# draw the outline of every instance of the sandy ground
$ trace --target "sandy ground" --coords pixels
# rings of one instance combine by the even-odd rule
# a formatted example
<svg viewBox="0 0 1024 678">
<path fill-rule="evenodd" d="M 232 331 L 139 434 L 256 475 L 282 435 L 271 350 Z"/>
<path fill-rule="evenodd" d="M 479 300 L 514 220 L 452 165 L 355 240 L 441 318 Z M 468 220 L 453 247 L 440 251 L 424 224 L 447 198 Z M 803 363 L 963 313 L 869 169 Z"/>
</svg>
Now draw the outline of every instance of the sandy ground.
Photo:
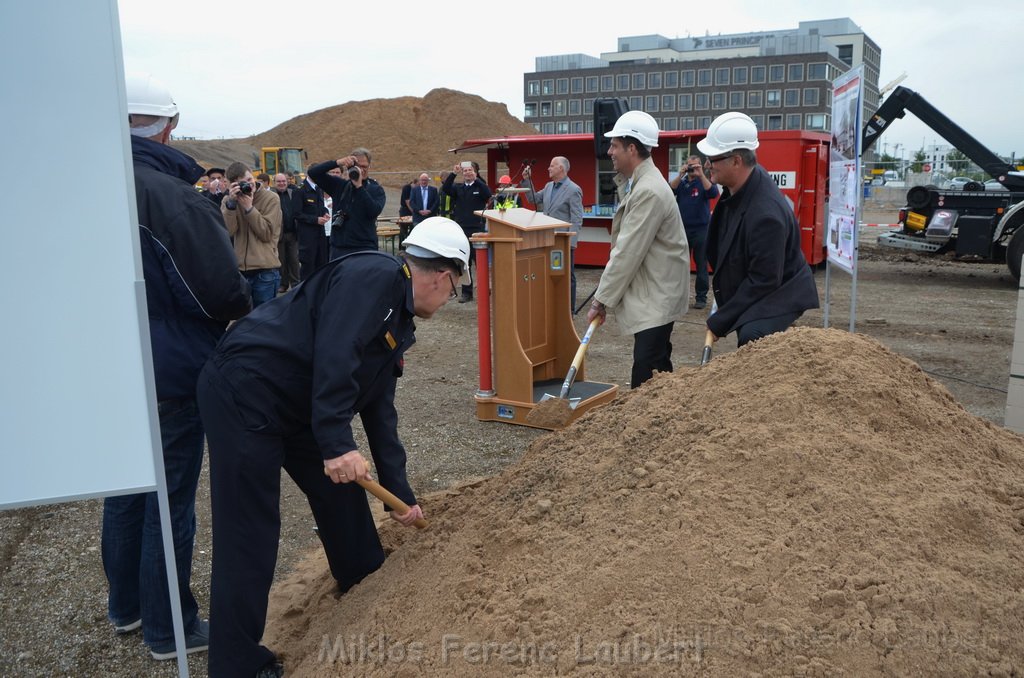
<svg viewBox="0 0 1024 678">
<path fill-rule="evenodd" d="M 105 619 L 105 585 L 98 551 L 101 501 L 80 502 L 0 512 L 0 676 L 173 676 L 175 663 L 156 664 L 148 657 L 138 635 L 116 638 Z M 898 354 L 911 359 L 944 385 L 968 411 L 1001 426 L 1003 420 L 1018 289 L 1002 265 L 957 263 L 941 259 L 883 254 L 871 248 L 866 235 L 857 285 L 856 330 L 874 338 Z M 520 458 L 539 432 L 532 429 L 475 420 L 472 396 L 476 389 L 475 304 L 451 304 L 430 321 L 421 322 L 416 347 L 408 354 L 406 373 L 399 386 L 400 433 L 408 448 L 410 480 L 421 495 L 470 479 L 493 475 Z M 283 576 L 316 545 L 310 514 L 302 496 L 287 479 L 283 482 L 282 521 L 278 577 Z M 631 338 L 616 335 L 613 321 L 596 335 L 587 359 L 591 379 L 628 386 Z M 204 471 L 197 503 L 199 529 L 195 548 L 193 584 L 202 610 L 207 610 L 210 566 L 210 523 L 207 479 Z M 696 366 L 703 341 L 702 315 L 692 310 L 673 332 L 674 360 L 677 366 Z M 839 272 L 832 277 L 830 326 L 849 327 L 851 278 Z M 581 298 L 595 288 L 600 270 L 583 268 L 578 273 Z M 821 328 L 824 312 L 820 310 L 806 314 L 797 325 Z M 865 214 L 866 223 L 886 223 L 892 220 L 892 209 Z M 199 654 L 190 659 L 191 675 L 205 676 L 205 657 Z M 735 350 L 732 336 L 715 345 L 716 356 Z M 818 271 L 815 277 L 824 300 L 824 271 Z M 880 417 L 904 417 L 904 412 L 879 412 Z M 576 318 L 577 332 L 585 332 L 585 318 Z"/>
</svg>

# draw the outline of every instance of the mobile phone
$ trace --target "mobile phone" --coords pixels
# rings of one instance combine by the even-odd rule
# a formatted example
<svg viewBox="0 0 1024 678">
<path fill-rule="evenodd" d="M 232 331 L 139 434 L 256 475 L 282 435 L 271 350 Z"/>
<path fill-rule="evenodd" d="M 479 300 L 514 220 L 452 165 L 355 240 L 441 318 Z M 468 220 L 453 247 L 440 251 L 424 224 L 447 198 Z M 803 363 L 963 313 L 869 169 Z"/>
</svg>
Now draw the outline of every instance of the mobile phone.
<svg viewBox="0 0 1024 678">
<path fill-rule="evenodd" d="M 461 167 L 465 169 L 468 169 L 473 167 L 472 162 L 470 161 L 465 161 L 461 162 Z"/>
</svg>

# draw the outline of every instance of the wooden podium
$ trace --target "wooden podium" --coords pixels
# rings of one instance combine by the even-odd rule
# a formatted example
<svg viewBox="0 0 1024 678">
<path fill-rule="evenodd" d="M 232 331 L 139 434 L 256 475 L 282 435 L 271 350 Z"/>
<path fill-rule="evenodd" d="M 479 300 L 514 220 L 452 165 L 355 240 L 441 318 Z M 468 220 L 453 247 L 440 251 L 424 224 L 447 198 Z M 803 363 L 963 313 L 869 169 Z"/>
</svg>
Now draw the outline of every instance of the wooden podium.
<svg viewBox="0 0 1024 678">
<path fill-rule="evenodd" d="M 481 388 L 475 396 L 478 419 L 533 426 L 526 417 L 546 392 L 557 396 L 581 342 L 572 322 L 569 261 L 570 243 L 569 224 L 523 207 L 505 210 L 488 210 L 476 212 L 487 220 L 488 232 L 475 235 L 472 240 L 477 255 L 477 275 L 480 330 Z M 586 363 L 580 367 L 569 397 L 580 401 L 573 413 L 574 420 L 593 407 L 609 402 L 617 393 L 618 385 L 586 381 Z M 489 361 L 483 357 L 491 354 L 489 343 L 493 345 L 493 391 L 490 387 Z M 489 293 L 488 268 L 493 282 L 493 293 Z M 491 308 L 493 312 L 493 328 L 485 327 L 489 322 Z"/>
</svg>

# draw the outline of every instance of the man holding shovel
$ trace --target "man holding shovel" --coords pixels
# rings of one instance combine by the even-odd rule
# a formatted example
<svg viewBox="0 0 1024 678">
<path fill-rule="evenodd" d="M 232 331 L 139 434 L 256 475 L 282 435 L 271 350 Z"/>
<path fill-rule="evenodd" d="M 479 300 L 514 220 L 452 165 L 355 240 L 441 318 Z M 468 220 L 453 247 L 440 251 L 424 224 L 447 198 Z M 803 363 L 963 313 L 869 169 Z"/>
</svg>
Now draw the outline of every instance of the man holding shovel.
<svg viewBox="0 0 1024 678">
<path fill-rule="evenodd" d="M 614 178 L 620 203 L 612 221 L 610 257 L 601 277 L 592 307 L 588 312 L 588 322 L 598 318 L 603 322 L 608 310 L 614 311 L 622 331 L 634 335 L 633 361 L 630 384 L 633 389 L 652 377 L 654 370 L 671 372 L 671 336 L 675 320 L 685 313 L 689 290 L 689 252 L 682 221 L 671 188 L 651 158 L 650 148 L 658 146 L 659 131 L 656 121 L 646 112 L 629 110 L 617 120 L 612 130 L 605 134 L 611 141 L 608 153 L 618 174 Z"/>
<path fill-rule="evenodd" d="M 214 678 L 282 675 L 274 654 L 261 644 L 280 531 L 280 472 L 283 467 L 308 498 L 333 576 L 343 593 L 381 566 L 385 558 L 362 487 L 368 479 L 368 467 L 353 438 L 353 420 L 358 413 L 382 484 L 412 508 L 391 517 L 408 527 L 423 518 L 405 474 L 406 453 L 398 438 L 395 392 L 405 350 L 415 341 L 413 318 L 428 318 L 457 295 L 456 284 L 468 268 L 470 246 L 460 227 L 448 218 L 434 217 L 422 221 L 405 241 L 402 258 L 375 251 L 358 252 L 332 260 L 290 292 L 259 307 L 232 327 L 200 374 L 198 393 L 200 410 L 208 431 L 213 532 L 209 675 Z"/>
</svg>

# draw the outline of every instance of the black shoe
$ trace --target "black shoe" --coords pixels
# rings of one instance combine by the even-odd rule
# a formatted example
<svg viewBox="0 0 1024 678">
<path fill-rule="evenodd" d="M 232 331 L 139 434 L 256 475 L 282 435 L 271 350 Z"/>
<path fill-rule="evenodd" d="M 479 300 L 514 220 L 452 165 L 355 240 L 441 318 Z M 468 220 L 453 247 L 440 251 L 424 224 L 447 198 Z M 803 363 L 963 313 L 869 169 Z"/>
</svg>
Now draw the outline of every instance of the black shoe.
<svg viewBox="0 0 1024 678">
<path fill-rule="evenodd" d="M 275 660 L 271 660 L 257 671 L 254 678 L 283 678 L 284 674 L 283 665 Z"/>
<path fill-rule="evenodd" d="M 706 301 L 702 300 L 696 300 L 693 305 L 693 308 L 698 310 L 703 309 L 706 307 Z"/>
<path fill-rule="evenodd" d="M 465 303 L 470 302 L 473 300 L 473 296 L 471 295 L 464 294 L 459 298 L 458 303 Z"/>
</svg>

